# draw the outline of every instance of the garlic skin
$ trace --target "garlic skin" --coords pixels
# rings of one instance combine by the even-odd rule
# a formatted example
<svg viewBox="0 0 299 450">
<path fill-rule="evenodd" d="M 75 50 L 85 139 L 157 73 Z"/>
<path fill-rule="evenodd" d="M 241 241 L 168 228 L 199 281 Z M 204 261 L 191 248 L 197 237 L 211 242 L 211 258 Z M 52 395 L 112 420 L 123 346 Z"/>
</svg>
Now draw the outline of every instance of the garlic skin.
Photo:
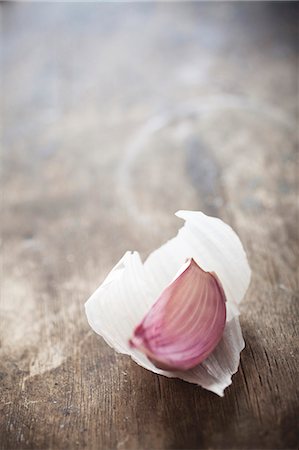
<svg viewBox="0 0 299 450">
<path fill-rule="evenodd" d="M 142 351 L 156 367 L 165 370 L 188 370 L 202 362 L 213 351 L 223 335 L 226 319 L 225 294 L 219 281 L 215 275 L 202 270 L 192 258 L 186 262 L 170 285 L 166 287 L 140 324 L 135 328 L 134 335 L 130 341 L 130 345 Z"/>
<path fill-rule="evenodd" d="M 186 221 L 176 236 L 151 253 L 143 264 L 137 252 L 126 252 L 101 285 L 91 296 L 85 305 L 88 322 L 95 332 L 102 336 L 109 345 L 119 352 L 128 355 L 141 366 L 156 373 L 169 377 L 176 377 L 203 387 L 222 396 L 225 388 L 231 384 L 232 375 L 237 371 L 241 352 L 244 347 L 244 343 L 239 322 L 239 303 L 243 298 L 249 285 L 251 273 L 245 252 L 238 237 L 232 228 L 219 219 L 207 216 L 199 211 L 179 211 L 175 214 Z M 226 322 L 222 338 L 214 350 L 203 362 L 188 370 L 164 370 L 156 367 L 143 352 L 131 346 L 129 342 L 137 325 L 143 320 L 163 291 L 172 281 L 188 258 L 192 258 L 202 270 L 216 274 L 222 286 L 226 299 Z"/>
</svg>

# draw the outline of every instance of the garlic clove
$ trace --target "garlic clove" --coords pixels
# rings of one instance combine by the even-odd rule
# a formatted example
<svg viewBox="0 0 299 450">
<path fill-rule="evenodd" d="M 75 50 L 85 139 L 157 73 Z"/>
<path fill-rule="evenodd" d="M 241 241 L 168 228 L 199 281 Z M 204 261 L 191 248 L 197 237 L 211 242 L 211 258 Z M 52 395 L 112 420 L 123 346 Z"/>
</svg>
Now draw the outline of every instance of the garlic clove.
<svg viewBox="0 0 299 450">
<path fill-rule="evenodd" d="M 133 336 L 130 340 L 131 345 L 146 354 L 156 367 L 166 370 L 187 370 L 202 362 L 214 349 L 222 337 L 226 320 L 225 294 L 216 276 L 201 269 L 191 257 L 183 266 L 178 275 L 169 286 L 167 286 L 141 322 L 136 328 Z"/>
</svg>

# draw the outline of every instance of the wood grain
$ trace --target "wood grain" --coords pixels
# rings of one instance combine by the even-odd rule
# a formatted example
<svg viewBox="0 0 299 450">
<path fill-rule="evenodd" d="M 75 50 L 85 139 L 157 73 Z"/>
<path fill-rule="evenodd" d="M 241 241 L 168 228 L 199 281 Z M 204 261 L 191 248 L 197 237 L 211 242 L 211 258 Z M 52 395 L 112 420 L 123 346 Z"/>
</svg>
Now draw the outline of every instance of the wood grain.
<svg viewBox="0 0 299 450">
<path fill-rule="evenodd" d="M 2 127 L 1 228 L 2 232 L 1 317 L 1 401 L 0 440 L 2 449 L 219 449 L 287 449 L 298 447 L 296 432 L 298 411 L 297 369 L 298 361 L 298 181 L 296 121 L 298 117 L 297 107 L 298 43 L 297 29 L 298 3 L 81 3 L 2 3 Z M 174 234 L 181 223 L 172 214 L 179 209 L 199 209 L 224 219 L 237 230 L 247 250 L 254 275 L 242 309 L 242 326 L 246 343 L 239 370 L 223 398 L 179 380 L 171 380 L 150 373 L 114 351 L 89 329 L 84 312 L 84 302 L 127 249 L 138 249 L 143 257 Z"/>
</svg>

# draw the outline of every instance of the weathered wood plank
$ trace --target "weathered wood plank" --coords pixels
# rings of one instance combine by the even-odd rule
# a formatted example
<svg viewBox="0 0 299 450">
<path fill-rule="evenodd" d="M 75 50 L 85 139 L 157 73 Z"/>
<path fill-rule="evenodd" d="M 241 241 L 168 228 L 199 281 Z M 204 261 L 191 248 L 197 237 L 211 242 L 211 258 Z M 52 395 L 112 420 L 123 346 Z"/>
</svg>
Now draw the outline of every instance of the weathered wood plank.
<svg viewBox="0 0 299 450">
<path fill-rule="evenodd" d="M 103 449 L 296 448 L 296 417 L 298 413 L 297 368 L 298 266 L 298 178 L 296 130 L 297 54 L 296 19 L 298 4 L 285 3 L 235 4 L 176 3 L 122 4 L 38 4 L 2 3 L 2 110 L 3 114 L 2 191 L 1 360 L 0 364 L 1 396 L 0 437 L 2 449 L 92 448 Z M 252 283 L 243 306 L 242 325 L 246 342 L 239 370 L 223 399 L 179 380 L 171 380 L 151 374 L 111 349 L 87 327 L 83 303 L 126 249 L 138 249 L 143 257 L 176 232 L 180 224 L 172 212 L 181 209 L 200 209 L 223 218 L 238 231 L 248 252 L 253 271 Z"/>
</svg>

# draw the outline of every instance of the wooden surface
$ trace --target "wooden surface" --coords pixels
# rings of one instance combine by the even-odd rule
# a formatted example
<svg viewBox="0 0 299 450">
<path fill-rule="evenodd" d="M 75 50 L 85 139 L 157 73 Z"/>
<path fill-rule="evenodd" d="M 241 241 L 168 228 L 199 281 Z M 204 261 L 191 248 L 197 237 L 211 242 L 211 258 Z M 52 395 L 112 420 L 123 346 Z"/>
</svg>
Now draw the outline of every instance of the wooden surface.
<svg viewBox="0 0 299 450">
<path fill-rule="evenodd" d="M 298 404 L 296 385 L 298 290 L 296 275 L 298 264 L 298 180 L 296 171 L 297 35 L 298 4 L 294 3 L 89 3 L 2 3 L 2 191 L 1 358 L 1 449 L 219 449 L 284 449 L 297 447 L 296 431 Z M 252 282 L 242 308 L 242 326 L 246 343 L 238 372 L 223 399 L 191 384 L 156 376 L 109 348 L 88 326 L 84 312 L 84 302 L 127 249 L 138 249 L 143 257 L 175 233 L 181 222 L 172 215 L 180 209 L 199 209 L 224 219 L 237 230 L 246 248 L 253 271 Z"/>
</svg>

